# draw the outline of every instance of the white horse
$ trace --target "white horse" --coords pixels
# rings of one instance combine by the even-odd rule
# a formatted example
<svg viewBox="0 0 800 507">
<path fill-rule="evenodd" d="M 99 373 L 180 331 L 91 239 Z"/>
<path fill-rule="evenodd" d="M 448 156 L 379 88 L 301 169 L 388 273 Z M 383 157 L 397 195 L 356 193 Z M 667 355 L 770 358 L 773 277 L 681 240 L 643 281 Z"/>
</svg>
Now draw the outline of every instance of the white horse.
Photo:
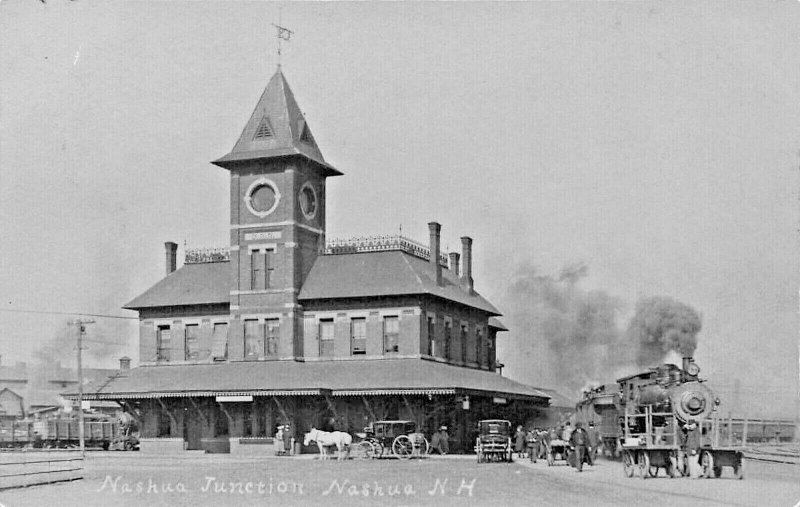
<svg viewBox="0 0 800 507">
<path fill-rule="evenodd" d="M 352 442 L 352 436 L 345 432 L 336 431 L 334 432 L 327 432 L 312 428 L 310 432 L 306 433 L 304 439 L 304 445 L 309 445 L 312 441 L 317 443 L 320 453 L 321 459 L 328 459 L 326 447 L 336 446 L 338 453 L 338 460 L 346 459 L 349 455 Z M 346 455 L 343 456 L 342 451 L 346 449 Z"/>
</svg>

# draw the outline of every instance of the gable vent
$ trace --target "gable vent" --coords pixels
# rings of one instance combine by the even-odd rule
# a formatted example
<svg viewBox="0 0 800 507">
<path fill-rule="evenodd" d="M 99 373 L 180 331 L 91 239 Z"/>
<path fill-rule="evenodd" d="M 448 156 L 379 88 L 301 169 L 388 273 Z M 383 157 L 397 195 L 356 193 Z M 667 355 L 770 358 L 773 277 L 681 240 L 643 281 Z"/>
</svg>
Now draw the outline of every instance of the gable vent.
<svg viewBox="0 0 800 507">
<path fill-rule="evenodd" d="M 257 139 L 270 138 L 274 136 L 273 131 L 267 116 L 264 116 L 259 124 L 259 125 L 253 138 L 255 140 Z"/>
</svg>

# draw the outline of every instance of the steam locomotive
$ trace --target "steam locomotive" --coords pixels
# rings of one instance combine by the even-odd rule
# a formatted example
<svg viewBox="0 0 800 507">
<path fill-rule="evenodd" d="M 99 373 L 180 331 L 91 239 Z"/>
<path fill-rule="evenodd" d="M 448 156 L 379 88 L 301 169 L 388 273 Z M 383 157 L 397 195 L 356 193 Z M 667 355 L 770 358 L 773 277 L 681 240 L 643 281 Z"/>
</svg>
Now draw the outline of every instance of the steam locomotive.
<svg viewBox="0 0 800 507">
<path fill-rule="evenodd" d="M 76 416 L 31 421 L 26 419 L 0 421 L 0 448 L 68 448 L 77 447 L 80 441 L 79 422 Z M 133 420 L 126 413 L 116 419 L 106 415 L 84 414 L 84 440 L 86 448 L 100 448 L 106 450 L 138 450 L 139 444 Z"/>
<path fill-rule="evenodd" d="M 712 417 L 720 401 L 699 377 L 700 369 L 690 356 L 682 360 L 682 368 L 672 364 L 662 364 L 647 371 L 618 379 L 615 384 L 607 384 L 588 391 L 576 407 L 576 419 L 586 422 L 598 421 L 603 453 L 615 457 L 622 454 L 626 474 L 630 477 L 638 469 L 642 478 L 657 476 L 660 469 L 664 469 L 667 475 L 673 477 L 685 474 L 681 453 L 680 434 L 682 426 L 690 420 L 694 420 L 702 430 L 702 464 L 705 475 L 719 477 L 723 466 L 732 466 L 736 476 L 742 478 L 742 455 L 739 449 L 720 446 L 718 418 Z"/>
</svg>

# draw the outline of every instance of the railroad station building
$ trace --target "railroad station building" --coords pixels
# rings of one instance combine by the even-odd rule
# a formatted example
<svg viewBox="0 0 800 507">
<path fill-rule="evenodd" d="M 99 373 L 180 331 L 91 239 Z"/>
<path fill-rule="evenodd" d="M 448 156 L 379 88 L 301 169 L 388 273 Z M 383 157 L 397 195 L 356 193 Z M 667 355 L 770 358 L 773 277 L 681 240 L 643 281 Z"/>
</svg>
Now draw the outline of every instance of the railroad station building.
<svg viewBox="0 0 800 507">
<path fill-rule="evenodd" d="M 279 65 L 230 153 L 212 163 L 230 173 L 230 248 L 186 251 L 183 266 L 177 269 L 177 244 L 166 243 L 166 277 L 124 306 L 139 313 L 140 364 L 87 391 L 86 399 L 116 401 L 139 421 L 143 450 L 169 447 L 250 453 L 274 434 L 277 424 L 288 424 L 297 440 L 313 427 L 357 433 L 373 420 L 412 419 L 429 438 L 440 424 L 448 424 L 454 449 L 472 449 L 475 423 L 482 418 L 508 418 L 514 421 L 530 420 L 548 406 L 549 394 L 499 375 L 496 369 L 495 345 L 498 333 L 506 330 L 497 318 L 501 312 L 475 290 L 472 273 L 472 239 L 464 235 L 459 253 L 441 251 L 439 223 L 430 222 L 428 246 L 400 236 L 366 237 L 326 242 L 326 181 L 343 173 L 325 161 Z"/>
</svg>

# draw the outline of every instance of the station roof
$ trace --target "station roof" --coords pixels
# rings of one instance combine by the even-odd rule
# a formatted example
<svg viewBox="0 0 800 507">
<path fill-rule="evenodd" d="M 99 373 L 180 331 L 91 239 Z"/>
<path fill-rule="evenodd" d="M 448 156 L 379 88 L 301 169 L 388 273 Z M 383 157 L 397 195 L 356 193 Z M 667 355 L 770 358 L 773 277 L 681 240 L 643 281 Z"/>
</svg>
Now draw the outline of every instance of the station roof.
<svg viewBox="0 0 800 507">
<path fill-rule="evenodd" d="M 434 279 L 430 262 L 401 251 L 373 252 L 318 256 L 301 290 L 298 300 L 307 300 L 425 294 L 436 296 L 487 312 L 492 315 L 500 315 L 499 311 L 477 292 L 470 293 L 462 288 L 454 272 L 446 268 L 442 268 L 442 285 L 437 285 Z"/>
<path fill-rule="evenodd" d="M 489 371 L 455 366 L 434 361 L 414 358 L 403 359 L 335 360 L 300 362 L 287 360 L 266 362 L 260 361 L 207 364 L 142 366 L 128 371 L 121 371 L 117 377 L 107 382 L 86 387 L 84 394 L 86 400 L 110 400 L 178 397 L 253 396 L 288 396 L 329 394 L 333 396 L 482 394 L 490 396 L 532 400 L 547 403 L 549 396 L 539 389 L 519 383 Z M 64 393 L 65 397 L 74 398 L 76 393 Z"/>
<path fill-rule="evenodd" d="M 142 294 L 123 306 L 124 309 L 138 309 L 156 307 L 213 304 L 228 304 L 230 300 L 230 262 L 210 262 L 209 263 L 185 264 L 180 268 L 168 275 Z"/>
</svg>

